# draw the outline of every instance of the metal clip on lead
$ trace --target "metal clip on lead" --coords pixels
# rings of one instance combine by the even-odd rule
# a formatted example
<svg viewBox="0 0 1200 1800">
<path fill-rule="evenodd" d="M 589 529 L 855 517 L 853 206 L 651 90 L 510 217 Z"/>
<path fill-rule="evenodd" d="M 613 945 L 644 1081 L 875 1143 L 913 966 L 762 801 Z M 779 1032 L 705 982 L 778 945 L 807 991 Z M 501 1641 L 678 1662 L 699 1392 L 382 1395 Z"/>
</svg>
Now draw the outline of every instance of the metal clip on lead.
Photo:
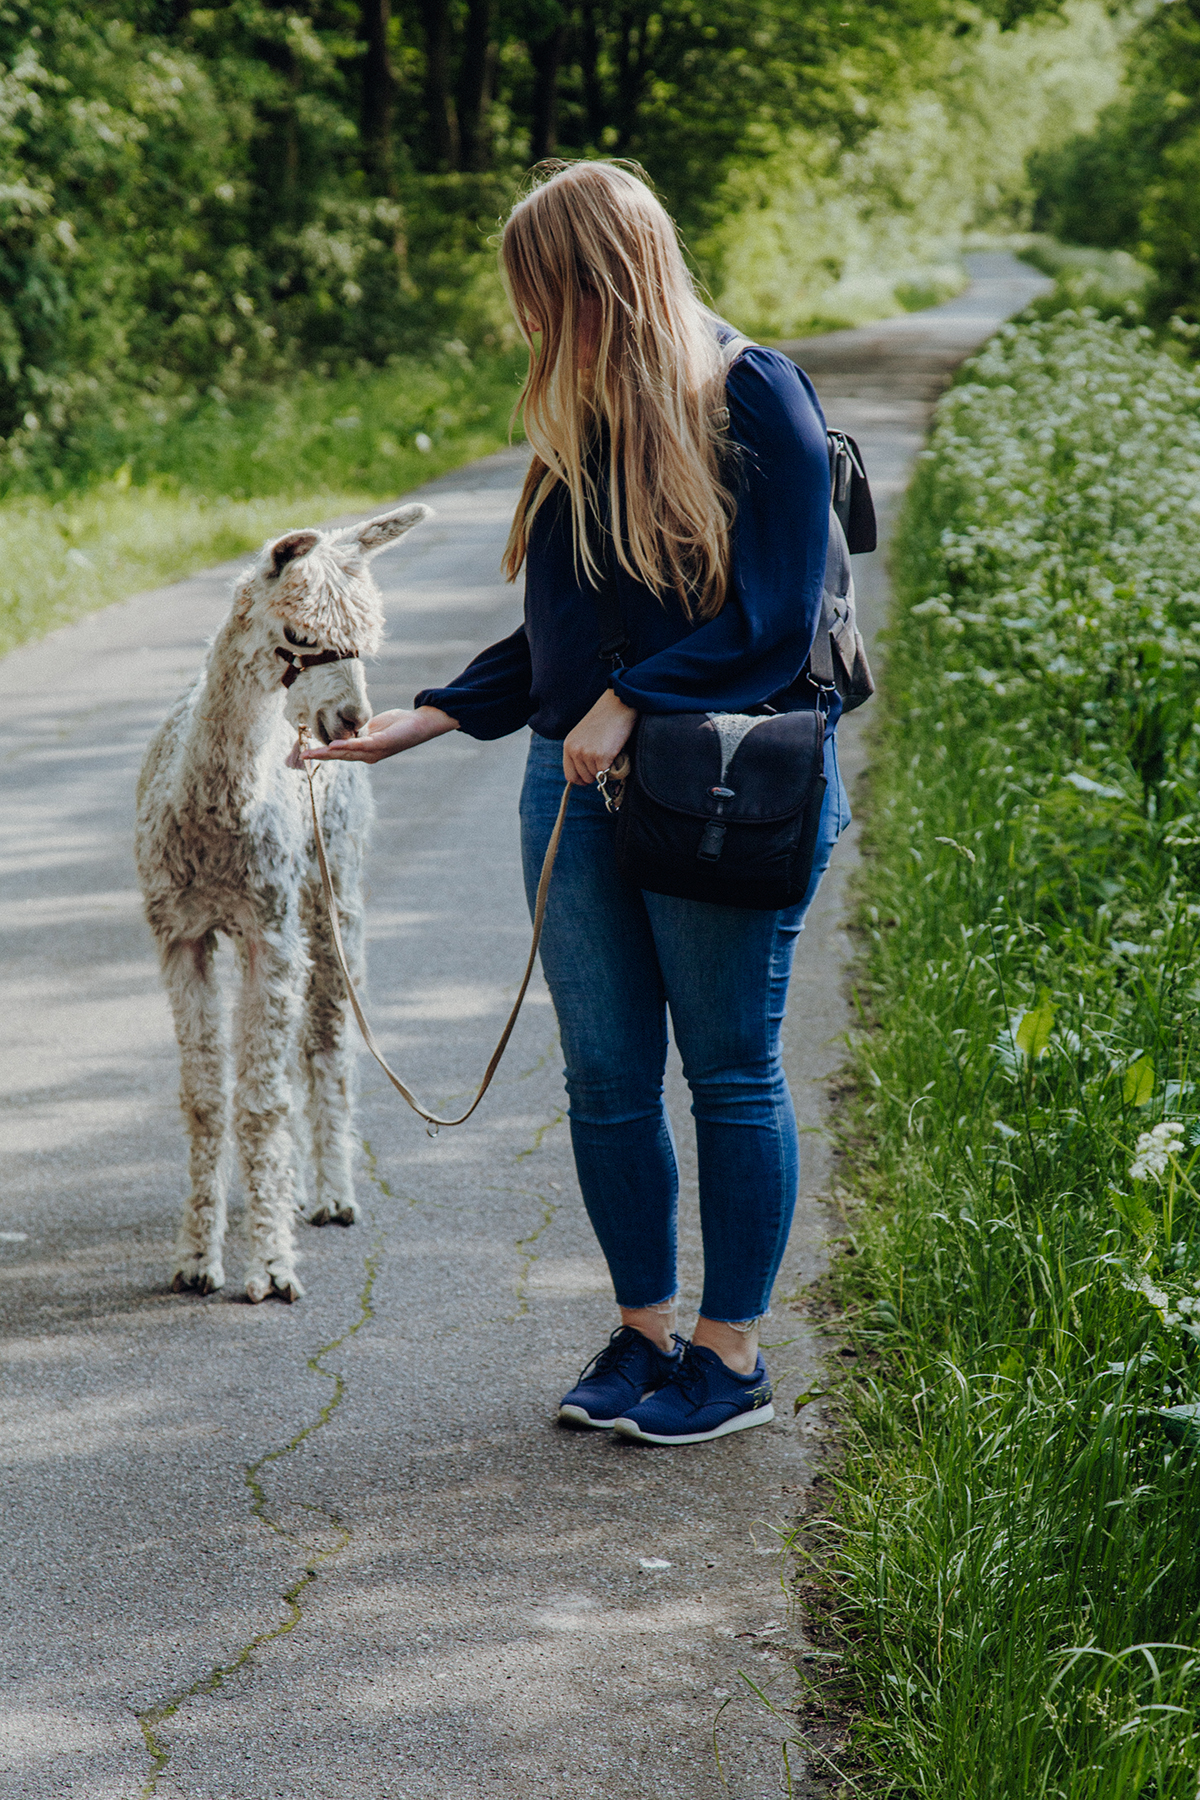
<svg viewBox="0 0 1200 1800">
<path fill-rule="evenodd" d="M 631 766 L 628 755 L 622 751 L 607 769 L 600 771 L 596 777 L 596 784 L 600 791 L 607 811 L 614 815 L 619 811 Z"/>
</svg>

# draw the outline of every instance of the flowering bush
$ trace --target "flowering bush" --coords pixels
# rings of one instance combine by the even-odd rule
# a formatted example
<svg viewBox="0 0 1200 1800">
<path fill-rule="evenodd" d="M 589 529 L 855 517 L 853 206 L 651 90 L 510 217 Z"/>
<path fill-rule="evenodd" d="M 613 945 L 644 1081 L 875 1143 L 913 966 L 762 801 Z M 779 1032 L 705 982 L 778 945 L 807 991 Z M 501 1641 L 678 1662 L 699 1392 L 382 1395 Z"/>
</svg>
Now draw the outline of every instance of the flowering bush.
<svg viewBox="0 0 1200 1800">
<path fill-rule="evenodd" d="M 1194 752 L 1191 710 L 1200 658 L 1200 572 L 1194 547 L 1200 526 L 1200 378 L 1156 346 L 1151 334 L 1085 312 L 1003 330 L 941 406 L 920 489 L 939 536 L 917 538 L 929 574 L 940 568 L 945 585 L 911 609 L 943 638 L 942 681 L 980 683 L 1011 703 L 1001 714 L 1017 721 L 1032 708 L 1052 727 L 1051 755 L 1107 770 L 1119 786 L 1131 762 L 1149 800 L 1165 803 L 1159 783 Z"/>
<path fill-rule="evenodd" d="M 1185 361 L 1141 331 L 1077 311 L 1005 327 L 944 398 L 902 517 L 863 898 L 861 1101 L 848 1149 L 863 1197 L 843 1275 L 849 1333 L 873 1371 L 853 1395 L 858 1427 L 834 1534 L 818 1535 L 862 1724 L 861 1752 L 903 1792 L 1194 1800 L 1200 1775 L 1200 1607 L 1190 1546 L 1200 1531 L 1200 1244 L 1197 948 L 1200 943 L 1200 578 L 1200 385 Z"/>
</svg>

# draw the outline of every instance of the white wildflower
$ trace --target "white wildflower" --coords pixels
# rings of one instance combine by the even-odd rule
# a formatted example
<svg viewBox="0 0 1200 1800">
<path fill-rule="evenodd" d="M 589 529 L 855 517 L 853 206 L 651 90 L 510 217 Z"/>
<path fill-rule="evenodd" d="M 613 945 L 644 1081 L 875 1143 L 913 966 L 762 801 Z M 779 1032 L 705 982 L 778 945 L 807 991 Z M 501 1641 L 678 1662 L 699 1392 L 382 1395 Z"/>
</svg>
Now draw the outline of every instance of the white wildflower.
<svg viewBox="0 0 1200 1800">
<path fill-rule="evenodd" d="M 1160 1183 L 1168 1167 L 1171 1157 L 1177 1155 L 1183 1147 L 1184 1129 L 1179 1121 L 1163 1121 L 1149 1131 L 1139 1135 L 1130 1169 L 1131 1178 L 1140 1180 L 1151 1179 Z"/>
<path fill-rule="evenodd" d="M 1150 1281 L 1148 1276 L 1143 1275 L 1136 1283 L 1127 1284 L 1133 1292 L 1140 1293 L 1154 1309 L 1164 1314 L 1170 1306 L 1170 1299 L 1167 1293 Z"/>
</svg>

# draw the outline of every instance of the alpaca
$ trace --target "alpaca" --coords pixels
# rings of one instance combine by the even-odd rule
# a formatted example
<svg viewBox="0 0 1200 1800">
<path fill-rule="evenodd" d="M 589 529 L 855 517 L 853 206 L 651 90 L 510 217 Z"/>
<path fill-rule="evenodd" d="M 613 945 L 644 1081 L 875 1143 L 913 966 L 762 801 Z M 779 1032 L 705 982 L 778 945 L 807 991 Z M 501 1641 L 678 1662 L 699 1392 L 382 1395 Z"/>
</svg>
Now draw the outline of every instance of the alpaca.
<svg viewBox="0 0 1200 1800">
<path fill-rule="evenodd" d="M 372 718 L 361 658 L 377 649 L 383 630 L 382 601 L 367 560 L 431 513 L 424 505 L 410 504 L 357 526 L 328 531 L 296 529 L 268 543 L 235 589 L 233 604 L 194 687 L 177 702 L 149 745 L 138 786 L 136 860 L 148 921 L 156 940 L 181 1054 L 181 1104 L 190 1141 L 190 1192 L 177 1237 L 172 1286 L 207 1293 L 222 1288 L 231 1121 L 247 1196 L 250 1245 L 245 1287 L 250 1300 L 299 1298 L 293 1218 L 302 1195 L 292 1128 L 291 1074 L 304 1078 L 316 1195 L 310 1222 L 351 1224 L 361 1215 L 354 1199 L 352 1121 L 354 1061 L 347 1035 L 348 1002 L 334 957 L 316 860 L 307 782 L 294 754 L 299 725 L 324 742 L 359 733 Z M 364 965 L 360 866 L 374 808 L 365 764 L 315 764 L 315 786 L 349 964 L 359 980 Z M 215 961 L 219 933 L 235 941 L 241 974 L 231 1061 Z"/>
</svg>

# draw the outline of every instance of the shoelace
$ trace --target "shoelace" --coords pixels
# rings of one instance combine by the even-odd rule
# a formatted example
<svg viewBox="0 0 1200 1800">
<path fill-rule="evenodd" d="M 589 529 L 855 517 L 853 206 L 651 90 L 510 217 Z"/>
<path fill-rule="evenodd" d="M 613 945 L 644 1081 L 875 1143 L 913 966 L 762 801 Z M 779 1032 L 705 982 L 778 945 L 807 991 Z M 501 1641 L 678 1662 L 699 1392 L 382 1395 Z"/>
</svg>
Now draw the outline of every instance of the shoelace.
<svg viewBox="0 0 1200 1800">
<path fill-rule="evenodd" d="M 682 1359 L 679 1366 L 672 1376 L 673 1385 L 678 1386 L 691 1401 L 695 1387 L 707 1381 L 709 1372 L 700 1361 L 696 1353 L 697 1348 L 689 1341 L 684 1344 Z"/>
<path fill-rule="evenodd" d="M 707 1383 L 713 1371 L 702 1363 L 697 1353 L 701 1346 L 697 1346 L 688 1341 L 680 1341 L 684 1342 L 683 1353 L 679 1367 L 672 1375 L 672 1383 L 681 1389 L 690 1401 L 693 1397 L 693 1391 L 696 1387 Z M 722 1369 L 727 1373 L 733 1374 L 722 1363 Z"/>
<path fill-rule="evenodd" d="M 638 1339 L 643 1336 L 633 1328 L 623 1325 L 614 1330 L 607 1345 L 584 1367 L 578 1378 L 580 1383 L 591 1375 L 598 1376 L 607 1373 L 631 1351 L 638 1347 Z M 673 1342 L 677 1345 L 688 1348 L 687 1341 L 673 1333 Z"/>
</svg>

